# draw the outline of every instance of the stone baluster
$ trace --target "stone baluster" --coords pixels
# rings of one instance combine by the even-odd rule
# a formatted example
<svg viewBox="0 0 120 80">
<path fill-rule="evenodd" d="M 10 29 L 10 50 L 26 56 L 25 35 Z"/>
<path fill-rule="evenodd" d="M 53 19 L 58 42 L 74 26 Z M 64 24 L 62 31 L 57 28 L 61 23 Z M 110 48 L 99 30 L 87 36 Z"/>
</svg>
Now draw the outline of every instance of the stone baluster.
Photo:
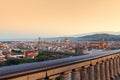
<svg viewBox="0 0 120 80">
<path fill-rule="evenodd" d="M 118 62 L 119 68 L 119 77 L 120 75 L 120 55 L 119 58 L 119 62 L 118 60 L 119 64 Z"/>
<path fill-rule="evenodd" d="M 117 72 L 119 76 L 120 74 L 120 58 L 118 56 L 117 61 Z"/>
<path fill-rule="evenodd" d="M 80 72 L 81 78 L 81 80 L 88 80 L 88 78 L 87 67 L 85 66 L 84 65 L 81 69 L 81 74 Z"/>
<path fill-rule="evenodd" d="M 105 70 L 106 74 L 106 80 L 110 80 L 110 73 L 109 68 L 110 70 L 109 66 L 110 68 L 109 64 L 109 60 L 107 60 L 106 63 L 106 72 Z"/>
<path fill-rule="evenodd" d="M 115 77 L 119 77 L 117 75 L 117 67 L 116 60 L 116 56 L 113 61 L 113 63 L 114 75 Z"/>
<path fill-rule="evenodd" d="M 101 66 L 101 73 L 102 71 L 101 76 L 101 80 L 106 80 L 105 77 L 105 63 L 106 62 L 102 61 Z"/>
<path fill-rule="evenodd" d="M 90 80 L 95 80 L 94 68 L 94 65 L 92 63 L 90 66 Z"/>
<path fill-rule="evenodd" d="M 80 70 L 78 69 L 74 69 L 72 72 L 72 80 L 80 80 Z"/>
<path fill-rule="evenodd" d="M 101 80 L 100 77 L 100 64 L 101 63 L 97 62 L 96 67 L 96 80 Z"/>
<path fill-rule="evenodd" d="M 110 78 L 111 80 L 115 80 L 114 74 L 113 63 L 113 59 L 110 59 Z"/>
<path fill-rule="evenodd" d="M 60 77 L 61 79 L 62 80 L 69 80 L 69 73 L 71 72 L 63 72 Z"/>
<path fill-rule="evenodd" d="M 119 75 L 119 67 L 118 56 L 116 59 L 116 68 L 117 78 Z"/>
</svg>

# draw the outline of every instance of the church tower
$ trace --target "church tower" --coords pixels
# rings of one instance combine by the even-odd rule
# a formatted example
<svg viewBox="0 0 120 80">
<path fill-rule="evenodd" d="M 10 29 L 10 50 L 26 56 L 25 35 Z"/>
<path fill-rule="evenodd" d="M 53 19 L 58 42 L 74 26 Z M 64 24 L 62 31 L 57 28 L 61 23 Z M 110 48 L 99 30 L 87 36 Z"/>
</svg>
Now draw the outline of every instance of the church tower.
<svg viewBox="0 0 120 80">
<path fill-rule="evenodd" d="M 104 38 L 103 36 L 101 43 L 102 48 L 105 50 L 109 49 L 108 48 L 108 45 L 106 43 L 104 39 Z"/>
<path fill-rule="evenodd" d="M 101 45 L 104 50 L 104 47 L 106 44 L 103 36 L 102 38 Z"/>
</svg>

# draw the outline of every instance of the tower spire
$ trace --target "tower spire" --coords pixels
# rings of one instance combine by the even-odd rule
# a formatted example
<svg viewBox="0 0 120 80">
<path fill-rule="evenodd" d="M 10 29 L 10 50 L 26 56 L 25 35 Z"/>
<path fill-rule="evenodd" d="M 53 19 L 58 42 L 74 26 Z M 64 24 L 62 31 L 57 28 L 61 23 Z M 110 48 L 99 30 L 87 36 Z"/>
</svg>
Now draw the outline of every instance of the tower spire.
<svg viewBox="0 0 120 80">
<path fill-rule="evenodd" d="M 106 43 L 105 42 L 104 37 L 102 37 L 102 44 Z"/>
<path fill-rule="evenodd" d="M 39 36 L 38 43 L 38 51 L 40 51 L 40 42 L 41 38 Z"/>
<path fill-rule="evenodd" d="M 105 46 L 106 44 L 103 36 L 102 38 L 102 42 L 101 43 L 104 50 L 105 48 Z"/>
</svg>

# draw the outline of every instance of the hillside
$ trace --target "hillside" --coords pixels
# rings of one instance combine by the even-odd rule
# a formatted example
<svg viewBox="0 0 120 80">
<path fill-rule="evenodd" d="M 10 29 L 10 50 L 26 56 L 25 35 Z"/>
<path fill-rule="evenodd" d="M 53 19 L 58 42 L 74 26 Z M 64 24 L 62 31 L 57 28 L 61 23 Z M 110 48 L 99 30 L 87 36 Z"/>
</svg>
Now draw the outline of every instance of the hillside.
<svg viewBox="0 0 120 80">
<path fill-rule="evenodd" d="M 102 34 L 95 34 L 87 35 L 80 37 L 67 37 L 68 38 L 72 41 L 75 40 L 85 40 L 96 41 L 100 40 L 104 37 L 105 40 L 112 41 L 120 41 L 120 35 L 109 34 L 105 33 L 100 33 Z M 51 41 L 61 39 L 59 40 L 64 40 L 66 37 L 52 37 L 54 38 L 45 38 L 42 40 L 46 40 L 49 41 L 47 40 Z"/>
<path fill-rule="evenodd" d="M 120 41 L 120 35 L 113 34 L 105 33 L 100 33 L 98 34 L 91 34 L 87 35 L 89 34 L 83 36 L 82 34 L 82 36 L 80 35 L 76 37 L 77 36 L 71 36 L 66 38 L 70 38 L 68 39 L 72 41 L 77 40 L 86 40 L 93 41 L 97 41 L 102 39 L 103 36 L 105 40 L 112 41 Z M 36 41 L 39 39 L 27 38 L 23 38 L 19 39 L 18 38 L 14 39 L 0 39 L 0 41 L 32 41 L 36 40 Z M 51 37 L 49 38 L 41 38 L 41 40 L 50 41 L 63 40 L 67 37 Z"/>
<path fill-rule="evenodd" d="M 113 40 L 116 41 L 120 40 L 120 35 L 107 34 L 95 34 L 91 35 L 87 35 L 82 37 L 78 37 L 78 40 L 101 40 L 101 39 L 103 36 L 105 40 L 111 40 L 109 41 Z"/>
</svg>

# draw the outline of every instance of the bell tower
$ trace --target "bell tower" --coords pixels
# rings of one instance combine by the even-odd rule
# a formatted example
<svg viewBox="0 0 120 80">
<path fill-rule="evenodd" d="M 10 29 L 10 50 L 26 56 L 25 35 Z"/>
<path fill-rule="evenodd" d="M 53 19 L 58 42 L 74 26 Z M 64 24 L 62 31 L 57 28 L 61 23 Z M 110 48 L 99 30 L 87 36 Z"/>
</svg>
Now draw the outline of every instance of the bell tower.
<svg viewBox="0 0 120 80">
<path fill-rule="evenodd" d="M 102 38 L 102 42 L 100 43 L 105 44 L 105 41 L 103 36 Z"/>
<path fill-rule="evenodd" d="M 106 43 L 104 39 L 104 37 L 102 37 L 101 45 L 104 50 L 106 47 Z"/>
</svg>

